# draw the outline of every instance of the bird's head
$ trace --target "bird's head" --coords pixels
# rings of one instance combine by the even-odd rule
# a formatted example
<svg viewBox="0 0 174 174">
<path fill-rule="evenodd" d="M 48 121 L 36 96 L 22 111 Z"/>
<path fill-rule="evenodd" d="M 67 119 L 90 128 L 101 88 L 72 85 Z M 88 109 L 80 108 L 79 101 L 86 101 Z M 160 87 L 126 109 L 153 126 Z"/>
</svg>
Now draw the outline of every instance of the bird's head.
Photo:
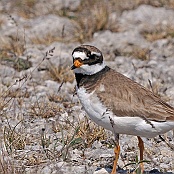
<svg viewBox="0 0 174 174">
<path fill-rule="evenodd" d="M 105 66 L 103 60 L 103 56 L 101 51 L 97 48 L 93 46 L 87 45 L 82 45 L 80 46 L 75 48 L 72 53 L 73 61 L 73 66 L 70 68 L 74 70 L 74 73 L 78 73 L 90 75 L 94 74 L 102 70 Z"/>
</svg>

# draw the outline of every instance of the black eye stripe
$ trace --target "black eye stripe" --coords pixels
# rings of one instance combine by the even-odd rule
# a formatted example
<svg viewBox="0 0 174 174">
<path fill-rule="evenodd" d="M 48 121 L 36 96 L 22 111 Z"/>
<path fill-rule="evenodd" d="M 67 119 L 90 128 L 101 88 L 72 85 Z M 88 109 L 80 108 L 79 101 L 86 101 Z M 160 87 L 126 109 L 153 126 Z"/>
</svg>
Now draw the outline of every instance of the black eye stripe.
<svg viewBox="0 0 174 174">
<path fill-rule="evenodd" d="M 93 53 L 92 56 L 91 54 L 89 58 L 92 59 L 96 59 L 96 57 Z"/>
<path fill-rule="evenodd" d="M 98 63 L 102 63 L 103 60 L 98 57 L 94 56 L 92 58 L 90 57 L 89 59 L 85 59 L 83 60 L 83 64 L 93 65 Z"/>
</svg>

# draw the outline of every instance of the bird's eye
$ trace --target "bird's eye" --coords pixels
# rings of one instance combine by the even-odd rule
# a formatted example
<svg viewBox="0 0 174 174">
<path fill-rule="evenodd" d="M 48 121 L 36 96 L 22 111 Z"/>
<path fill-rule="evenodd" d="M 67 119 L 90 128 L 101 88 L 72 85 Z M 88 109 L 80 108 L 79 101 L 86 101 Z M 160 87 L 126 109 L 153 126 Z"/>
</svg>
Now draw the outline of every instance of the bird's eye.
<svg viewBox="0 0 174 174">
<path fill-rule="evenodd" d="M 92 55 L 89 53 L 87 53 L 87 57 L 90 57 Z"/>
</svg>

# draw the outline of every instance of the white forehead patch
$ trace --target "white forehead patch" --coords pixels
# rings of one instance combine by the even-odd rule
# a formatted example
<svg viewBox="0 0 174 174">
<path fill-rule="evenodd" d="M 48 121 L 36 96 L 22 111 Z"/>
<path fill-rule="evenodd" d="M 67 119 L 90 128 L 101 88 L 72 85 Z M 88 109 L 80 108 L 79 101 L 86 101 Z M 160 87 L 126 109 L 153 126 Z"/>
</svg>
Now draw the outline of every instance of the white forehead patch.
<svg viewBox="0 0 174 174">
<path fill-rule="evenodd" d="M 82 60 L 87 59 L 88 59 L 88 58 L 84 52 L 77 51 L 75 52 L 74 52 L 72 56 L 74 57 L 72 58 L 81 58 Z"/>
<path fill-rule="evenodd" d="M 92 50 L 91 55 L 93 55 L 93 54 L 97 56 L 101 56 L 101 53 L 97 52 L 93 52 Z"/>
</svg>

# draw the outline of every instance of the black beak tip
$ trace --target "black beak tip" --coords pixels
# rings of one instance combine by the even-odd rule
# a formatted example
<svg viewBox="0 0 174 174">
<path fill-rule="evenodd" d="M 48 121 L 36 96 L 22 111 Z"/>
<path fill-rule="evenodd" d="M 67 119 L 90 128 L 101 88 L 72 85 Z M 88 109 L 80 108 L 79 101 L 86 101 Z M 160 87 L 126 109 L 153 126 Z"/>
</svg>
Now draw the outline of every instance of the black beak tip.
<svg viewBox="0 0 174 174">
<path fill-rule="evenodd" d="M 73 70 L 77 68 L 73 65 L 71 68 L 71 70 Z"/>
</svg>

